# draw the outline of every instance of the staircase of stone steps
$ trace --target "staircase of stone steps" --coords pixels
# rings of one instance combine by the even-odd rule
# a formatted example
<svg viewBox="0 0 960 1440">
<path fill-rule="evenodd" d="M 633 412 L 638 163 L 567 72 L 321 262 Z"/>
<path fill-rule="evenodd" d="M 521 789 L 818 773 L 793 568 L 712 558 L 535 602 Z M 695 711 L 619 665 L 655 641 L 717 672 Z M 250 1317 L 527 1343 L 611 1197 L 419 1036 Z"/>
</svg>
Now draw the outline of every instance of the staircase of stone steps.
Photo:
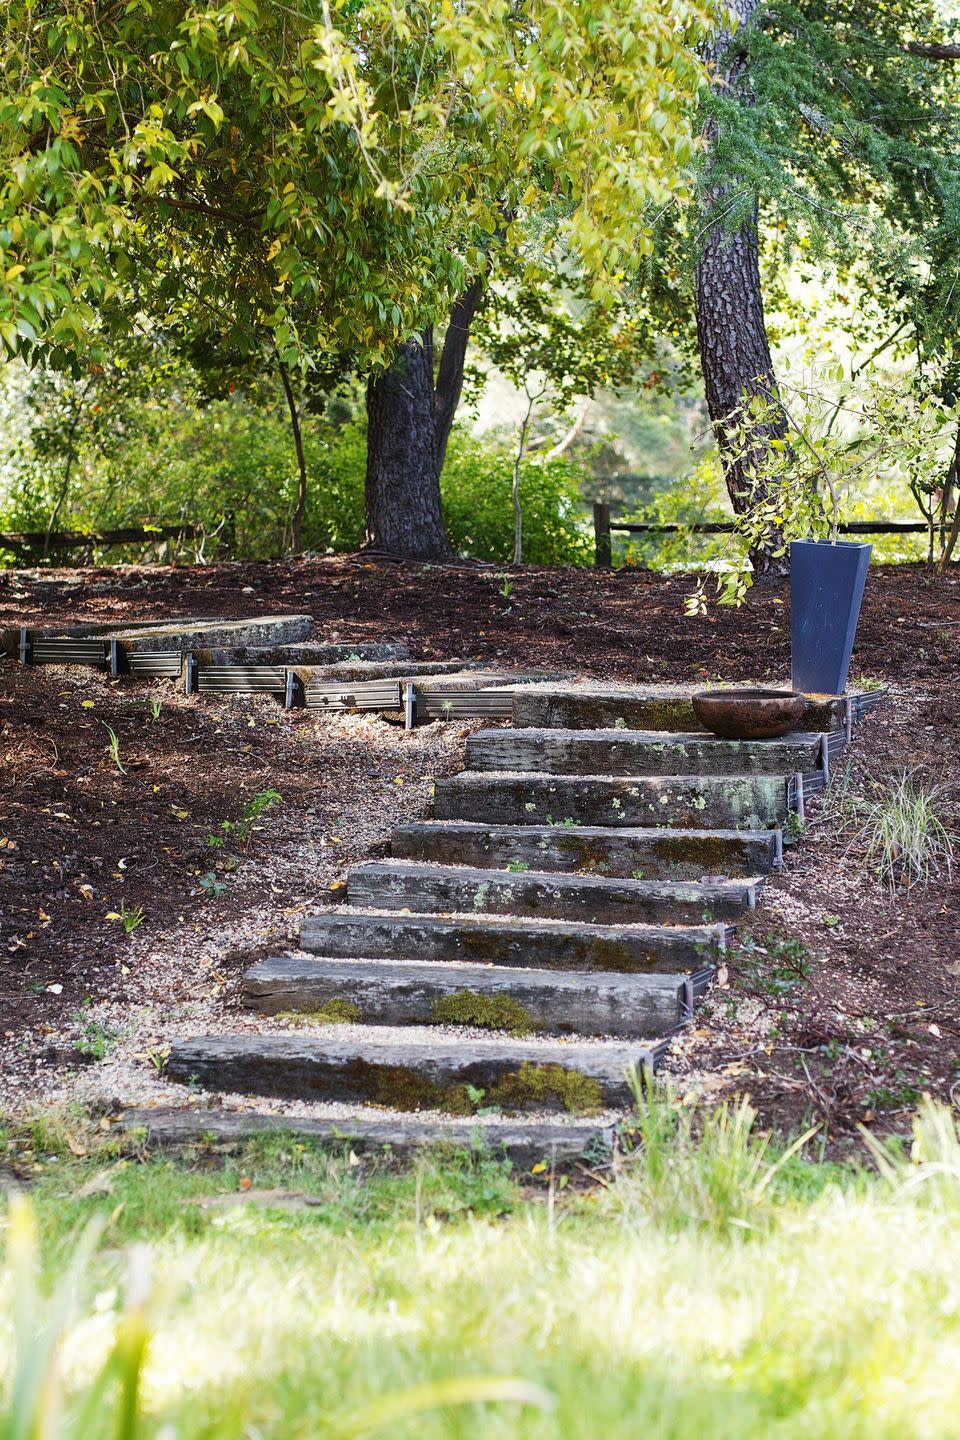
<svg viewBox="0 0 960 1440">
<path fill-rule="evenodd" d="M 328 1123 L 354 1144 L 388 1128 L 392 1145 L 466 1133 L 526 1157 L 532 1145 L 566 1155 L 589 1138 L 602 1144 L 642 1078 L 654 1069 L 714 975 L 738 917 L 761 901 L 764 878 L 781 863 L 784 828 L 806 778 L 820 776 L 835 745 L 814 729 L 769 741 L 719 741 L 693 728 L 688 692 L 645 695 L 570 689 L 516 692 L 513 727 L 483 730 L 468 739 L 465 772 L 437 782 L 432 817 L 395 828 L 389 858 L 357 864 L 348 873 L 346 901 L 302 920 L 299 952 L 259 959 L 242 979 L 242 1005 L 262 1015 L 263 1033 L 188 1037 L 172 1046 L 168 1073 L 222 1095 L 347 1104 L 353 1110 L 334 1124 L 319 1113 L 301 1117 L 317 1134 Z M 158 1140 L 190 1130 L 184 1118 L 152 1115 L 146 1121 Z M 836 706 L 820 711 L 837 741 L 845 716 Z M 254 1111 L 251 1129 L 275 1123 Z"/>
<path fill-rule="evenodd" d="M 86 665 L 108 669 L 113 677 L 130 676 L 134 679 L 182 679 L 188 694 L 275 694 L 287 704 L 327 709 L 400 710 L 403 690 L 415 686 L 412 718 L 474 713 L 477 709 L 500 715 L 509 708 L 511 686 L 538 678 L 543 672 L 520 673 L 488 668 L 471 659 L 414 660 L 405 641 L 344 642 L 314 638 L 315 622 L 310 615 L 281 614 L 236 621 L 212 617 L 187 617 L 174 621 L 145 621 L 121 627 L 100 622 L 49 629 L 19 628 L 0 630 L 0 651 L 28 665 Z M 475 693 L 484 699 L 472 704 Z"/>
<path fill-rule="evenodd" d="M 712 738 L 698 724 L 688 687 L 613 687 L 481 669 L 472 661 L 412 661 L 404 643 L 317 641 L 311 616 L 286 615 L 231 622 L 203 617 L 117 629 L 106 625 L 0 633 L 3 648 L 26 663 L 97 664 L 138 677 L 187 675 L 187 689 L 223 693 L 292 689 L 311 707 L 386 709 L 405 703 L 408 722 L 457 714 L 501 716 L 511 706 L 513 724 L 469 736 L 463 773 L 436 781 L 432 816 L 395 827 L 388 857 L 358 864 L 349 872 L 345 902 L 303 919 L 298 952 L 258 959 L 242 978 L 241 1005 L 261 1017 L 256 1031 L 182 1038 L 171 1049 L 168 1074 L 224 1097 L 221 1108 L 132 1111 L 126 1119 L 159 1142 L 287 1129 L 364 1147 L 417 1145 L 430 1138 L 493 1145 L 524 1161 L 610 1147 L 617 1121 L 709 984 L 739 917 L 762 901 L 764 879 L 781 864 L 785 830 L 820 785 L 856 721 L 879 695 L 809 699 L 801 730 L 778 740 L 735 742 Z"/>
</svg>

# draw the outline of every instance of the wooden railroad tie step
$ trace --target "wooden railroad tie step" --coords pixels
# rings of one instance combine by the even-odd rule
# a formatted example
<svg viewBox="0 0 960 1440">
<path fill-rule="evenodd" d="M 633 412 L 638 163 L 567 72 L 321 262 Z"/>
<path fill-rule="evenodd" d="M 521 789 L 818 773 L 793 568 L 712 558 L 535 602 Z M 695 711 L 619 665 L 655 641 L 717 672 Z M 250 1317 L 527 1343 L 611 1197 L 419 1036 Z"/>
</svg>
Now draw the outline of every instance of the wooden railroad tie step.
<svg viewBox="0 0 960 1440">
<path fill-rule="evenodd" d="M 205 648 L 262 647 L 305 642 L 313 636 L 315 623 L 310 615 L 277 615 L 256 617 L 234 621 L 209 619 L 171 621 L 128 628 L 119 627 L 108 632 L 107 637 L 118 639 L 126 651 L 192 651 Z"/>
<path fill-rule="evenodd" d="M 657 825 L 674 824 L 685 828 L 724 827 L 756 829 L 780 826 L 787 818 L 787 785 L 783 776 L 642 776 L 513 774 L 465 771 L 458 775 L 436 780 L 432 817 L 508 824 Z"/>
<path fill-rule="evenodd" d="M 703 735 L 609 729 L 571 731 L 530 728 L 481 731 L 469 738 L 466 748 L 466 769 L 473 771 L 536 772 L 569 775 L 667 776 L 689 774 L 714 776 L 737 774 L 788 775 L 818 767 L 823 737 L 818 734 L 796 734 L 773 740 L 731 741 Z"/>
<path fill-rule="evenodd" d="M 442 821 L 419 821 L 398 825 L 391 831 L 391 853 L 395 858 L 505 870 L 510 863 L 526 865 L 532 870 L 575 871 L 628 879 L 639 870 L 646 879 L 699 880 L 708 875 L 747 878 L 769 873 L 778 863 L 780 852 L 778 831 L 769 829 L 749 830 L 642 827 L 507 825 Z"/>
<path fill-rule="evenodd" d="M 405 1155 L 428 1147 L 453 1147 L 459 1151 L 503 1155 L 513 1163 L 527 1168 L 579 1160 L 596 1161 L 606 1159 L 619 1142 L 615 1127 L 565 1117 L 543 1121 L 518 1119 L 451 1119 L 437 1114 L 404 1116 L 394 1120 L 372 1114 L 340 1119 L 261 1112 L 166 1107 L 128 1110 L 119 1122 L 124 1130 L 145 1136 L 146 1144 L 161 1150 L 206 1144 L 237 1145 L 262 1134 L 283 1135 L 336 1150 L 361 1153 L 398 1152 Z"/>
<path fill-rule="evenodd" d="M 647 971 L 670 973 L 699 970 L 715 962 L 717 954 L 727 945 L 728 927 L 720 923 L 677 927 L 631 924 L 607 926 L 562 921 L 478 916 L 442 917 L 342 910 L 330 911 L 303 919 L 299 937 L 303 950 L 333 958 L 365 958 L 468 962 L 554 970 L 583 970 L 624 973 Z"/>
<path fill-rule="evenodd" d="M 609 728 L 679 732 L 703 732 L 692 706 L 692 696 L 698 686 L 659 687 L 544 686 L 517 693 L 512 720 L 515 726 L 595 730 Z M 835 731 L 844 727 L 848 698 L 856 718 L 881 699 L 884 692 L 868 692 L 836 697 L 810 697 L 803 720 L 803 730 L 813 732 Z"/>
<path fill-rule="evenodd" d="M 330 642 L 307 641 L 260 646 L 236 646 L 199 650 L 197 657 L 200 662 L 216 665 L 238 664 L 245 665 L 272 665 L 316 667 L 361 663 L 409 661 L 409 646 L 402 642 Z"/>
<path fill-rule="evenodd" d="M 458 963 L 327 958 L 308 955 L 287 955 L 265 958 L 247 970 L 242 981 L 242 1003 L 269 1015 L 298 1012 L 320 1023 L 350 1023 L 379 1025 L 458 1024 L 507 1032 L 633 1036 L 657 1036 L 671 1031 L 689 1015 L 695 992 L 703 986 L 710 972 L 667 974 L 586 973 Z"/>
<path fill-rule="evenodd" d="M 299 1032 L 267 1035 L 196 1036 L 173 1043 L 166 1068 L 171 1078 L 200 1085 L 207 1090 L 300 1099 L 372 1103 L 398 1110 L 434 1110 L 469 1116 L 483 1103 L 507 1112 L 554 1111 L 588 1115 L 612 1106 L 629 1106 L 633 1097 L 630 1074 L 650 1073 L 661 1051 L 662 1042 L 569 1042 L 497 1037 L 465 1040 L 414 1031 L 409 1039 L 398 1040 L 391 1030 L 381 1033 L 372 1027 L 359 1038 Z"/>
<path fill-rule="evenodd" d="M 393 860 L 367 862 L 350 868 L 346 891 L 351 904 L 374 909 L 497 914 L 586 920 L 591 923 L 632 922 L 690 924 L 735 917 L 756 904 L 756 882 L 724 879 L 708 882 L 639 880 L 540 872 L 521 873 Z"/>
</svg>

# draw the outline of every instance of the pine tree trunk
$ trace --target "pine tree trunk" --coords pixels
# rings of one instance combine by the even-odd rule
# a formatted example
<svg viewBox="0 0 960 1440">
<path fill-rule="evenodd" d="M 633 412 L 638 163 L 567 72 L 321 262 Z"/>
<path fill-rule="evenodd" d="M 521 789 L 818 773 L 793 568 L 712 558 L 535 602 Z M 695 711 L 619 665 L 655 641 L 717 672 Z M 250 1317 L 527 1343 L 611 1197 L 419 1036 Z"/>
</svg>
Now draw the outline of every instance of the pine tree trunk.
<svg viewBox="0 0 960 1440">
<path fill-rule="evenodd" d="M 736 184 L 728 180 L 711 184 L 709 163 L 700 199 L 700 226 L 704 236 L 695 271 L 695 298 L 698 344 L 709 414 L 717 437 L 726 483 L 735 512 L 743 513 L 755 497 L 749 473 L 772 437 L 785 434 L 785 419 L 755 430 L 752 444 L 738 455 L 730 454 L 723 423 L 752 394 L 761 393 L 770 399 L 778 393 L 766 329 L 759 269 L 756 207 L 748 220 L 732 231 L 724 225 L 724 216 Z M 708 48 L 706 59 L 713 65 L 714 83 L 735 94 L 745 90 L 745 60 L 742 52 L 732 52 L 733 32 L 723 29 Z M 771 556 L 776 538 L 772 536 L 750 556 L 757 576 L 785 568 Z M 742 28 L 758 8 L 758 0 L 736 0 L 735 7 Z M 715 120 L 710 121 L 705 134 L 712 149 L 719 139 Z"/>
<path fill-rule="evenodd" d="M 718 224 L 707 233 L 696 269 L 695 281 L 697 334 L 708 409 L 722 452 L 724 447 L 723 422 L 742 405 L 745 397 L 759 392 L 775 396 L 776 384 L 765 326 L 759 271 L 755 220 L 729 235 Z M 724 472 L 734 510 L 740 514 L 750 502 L 750 483 L 745 473 L 750 456 L 725 457 Z M 764 437 L 758 433 L 758 446 Z"/>
<path fill-rule="evenodd" d="M 449 435 L 462 390 L 464 363 L 470 330 L 482 293 L 482 280 L 475 280 L 452 308 L 435 384 L 433 331 L 425 331 L 421 341 L 404 344 L 390 368 L 369 378 L 367 389 L 367 461 L 365 495 L 366 517 L 366 549 L 414 559 L 446 560 L 453 554 L 443 523 L 439 483 Z"/>
</svg>

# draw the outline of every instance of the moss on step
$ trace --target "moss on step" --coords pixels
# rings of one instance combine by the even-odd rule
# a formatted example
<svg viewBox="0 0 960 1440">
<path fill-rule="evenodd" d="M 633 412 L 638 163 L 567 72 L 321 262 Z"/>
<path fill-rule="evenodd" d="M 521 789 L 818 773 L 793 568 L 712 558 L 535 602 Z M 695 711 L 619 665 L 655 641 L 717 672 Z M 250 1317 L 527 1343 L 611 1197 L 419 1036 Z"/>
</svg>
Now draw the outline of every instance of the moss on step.
<svg viewBox="0 0 960 1440">
<path fill-rule="evenodd" d="M 458 1116 L 469 1116 L 476 1113 L 477 1105 L 508 1110 L 542 1109 L 560 1106 L 570 1114 L 587 1116 L 603 1109 L 603 1091 L 599 1080 L 554 1063 L 539 1065 L 523 1061 L 518 1071 L 509 1072 L 487 1085 L 460 1083 L 445 1085 L 409 1066 L 379 1066 L 357 1059 L 350 1066 L 350 1079 L 356 1091 L 368 1097 L 376 1104 L 403 1111 L 435 1110 Z"/>
<path fill-rule="evenodd" d="M 439 1110 L 453 1115 L 468 1116 L 476 1111 L 466 1085 L 443 1086 L 410 1066 L 381 1067 L 358 1059 L 351 1065 L 351 1074 L 359 1090 L 368 1095 L 374 1103 L 401 1111 L 426 1110 Z"/>
<path fill-rule="evenodd" d="M 316 1009 L 280 1012 L 274 1017 L 291 1025 L 324 1024 L 362 1024 L 362 1012 L 360 1006 L 351 1001 L 338 998 L 332 998 Z"/>
<path fill-rule="evenodd" d="M 516 1035 L 530 1034 L 539 1028 L 531 1014 L 517 1000 L 505 995 L 486 995 L 468 990 L 463 990 L 434 1000 L 431 1015 L 431 1024 L 454 1024 L 501 1030 Z"/>
<path fill-rule="evenodd" d="M 540 1108 L 557 1102 L 571 1114 L 587 1115 L 598 1112 L 603 1106 L 603 1090 L 598 1080 L 554 1063 L 539 1065 L 523 1062 L 518 1072 L 506 1074 L 486 1091 L 485 1103 L 506 1109 Z"/>
</svg>

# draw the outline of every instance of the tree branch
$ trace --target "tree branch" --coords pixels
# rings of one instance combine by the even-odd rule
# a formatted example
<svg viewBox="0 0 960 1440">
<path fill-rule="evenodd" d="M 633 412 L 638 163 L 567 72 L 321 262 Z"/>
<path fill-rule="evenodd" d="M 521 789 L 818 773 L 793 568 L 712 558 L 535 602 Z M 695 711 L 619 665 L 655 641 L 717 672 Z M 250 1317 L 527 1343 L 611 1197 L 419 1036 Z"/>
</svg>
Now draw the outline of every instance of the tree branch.
<svg viewBox="0 0 960 1440">
<path fill-rule="evenodd" d="M 932 60 L 948 62 L 960 61 L 960 44 L 933 42 L 907 42 L 904 48 L 908 53 Z"/>
<path fill-rule="evenodd" d="M 452 308 L 442 350 L 434 392 L 434 408 L 436 423 L 437 462 L 438 472 L 442 467 L 448 440 L 463 388 L 465 358 L 472 324 L 482 299 L 484 279 L 478 275 L 457 299 Z"/>
<path fill-rule="evenodd" d="M 582 431 L 591 405 L 591 397 L 585 397 L 573 422 L 566 432 L 540 459 L 540 463 L 547 463 L 563 456 L 576 440 Z"/>
</svg>

